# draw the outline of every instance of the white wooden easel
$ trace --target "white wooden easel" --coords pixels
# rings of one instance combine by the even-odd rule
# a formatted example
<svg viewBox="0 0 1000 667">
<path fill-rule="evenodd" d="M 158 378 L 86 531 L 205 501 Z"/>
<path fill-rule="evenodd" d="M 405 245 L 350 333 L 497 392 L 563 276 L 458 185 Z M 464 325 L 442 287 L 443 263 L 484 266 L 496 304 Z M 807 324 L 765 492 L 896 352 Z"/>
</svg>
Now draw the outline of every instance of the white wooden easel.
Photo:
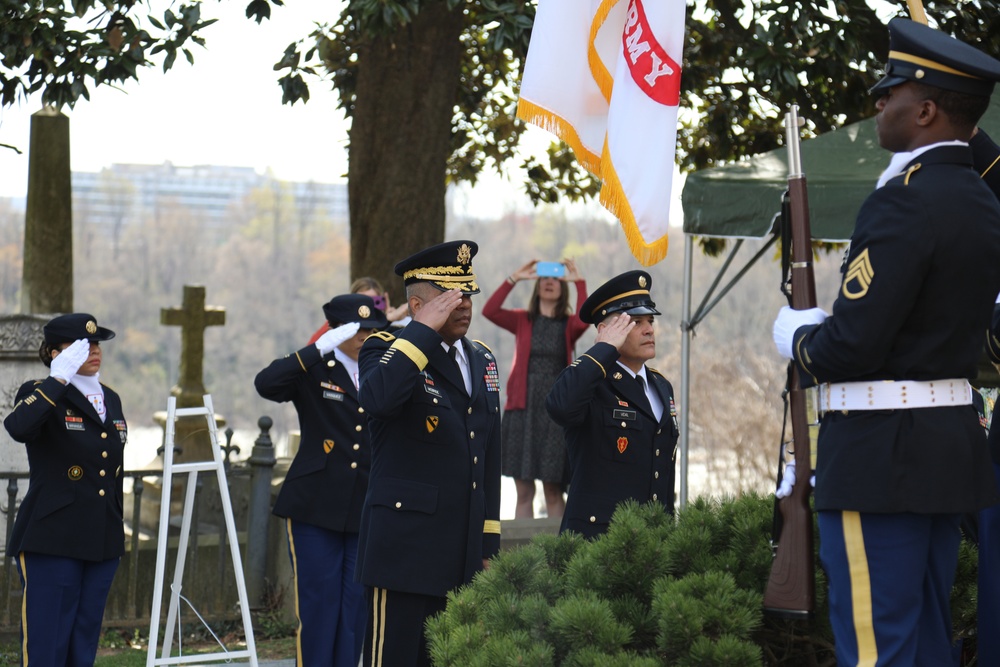
<svg viewBox="0 0 1000 667">
<path fill-rule="evenodd" d="M 225 472 L 223 455 L 219 443 L 211 396 L 205 394 L 203 407 L 177 409 L 175 396 L 168 399 L 163 458 L 163 483 L 161 497 L 155 577 L 147 660 L 147 667 L 247 658 L 252 667 L 258 666 L 246 589 L 232 507 Z M 183 575 L 192 520 L 198 472 L 214 472 L 217 476 L 239 598 L 247 649 L 243 650 L 184 656 L 170 656 L 175 623 L 180 626 L 180 601 Z M 159 635 L 159 625 L 168 543 L 172 478 L 175 473 L 188 473 L 177 554 L 165 627 L 161 658 L 156 658 Z M 176 418 L 194 416 L 205 416 L 210 436 L 213 460 L 173 464 L 173 453 Z"/>
</svg>

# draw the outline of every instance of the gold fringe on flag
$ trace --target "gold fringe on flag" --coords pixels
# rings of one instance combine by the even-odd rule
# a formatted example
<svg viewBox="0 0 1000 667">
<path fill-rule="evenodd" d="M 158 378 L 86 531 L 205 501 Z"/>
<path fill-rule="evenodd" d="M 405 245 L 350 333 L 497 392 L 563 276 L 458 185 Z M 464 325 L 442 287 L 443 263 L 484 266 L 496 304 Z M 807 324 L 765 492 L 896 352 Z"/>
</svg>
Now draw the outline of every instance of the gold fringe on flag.
<svg viewBox="0 0 1000 667">
<path fill-rule="evenodd" d="M 603 151 L 604 157 L 600 174 L 603 183 L 600 195 L 600 202 L 619 219 L 631 252 L 643 266 L 648 267 L 653 265 L 665 258 L 667 254 L 669 241 L 666 232 L 662 237 L 651 242 L 646 242 L 640 231 L 632 209 L 629 203 L 608 152 L 607 140 L 605 140 Z M 664 204 L 669 207 L 669 201 Z"/>
</svg>

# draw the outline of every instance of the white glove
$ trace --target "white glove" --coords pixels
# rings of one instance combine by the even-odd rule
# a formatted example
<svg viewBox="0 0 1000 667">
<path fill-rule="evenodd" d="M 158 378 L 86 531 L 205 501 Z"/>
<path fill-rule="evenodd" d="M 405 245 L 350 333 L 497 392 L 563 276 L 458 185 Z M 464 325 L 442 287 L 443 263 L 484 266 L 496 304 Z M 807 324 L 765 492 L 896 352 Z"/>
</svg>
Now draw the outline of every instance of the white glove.
<svg viewBox="0 0 1000 667">
<path fill-rule="evenodd" d="M 86 339 L 78 339 L 62 351 L 50 363 L 50 376 L 61 380 L 66 384 L 73 377 L 87 360 L 90 353 L 90 342 Z"/>
<path fill-rule="evenodd" d="M 320 353 L 324 356 L 332 351 L 337 347 L 357 334 L 361 325 L 357 322 L 346 323 L 324 333 L 320 338 L 316 340 L 315 344 Z"/>
<path fill-rule="evenodd" d="M 775 496 L 780 499 L 791 495 L 796 479 L 796 466 L 794 460 L 786 464 L 784 470 L 781 483 L 775 493 Z M 810 476 L 810 484 L 814 489 L 815 485 L 815 475 Z"/>
<path fill-rule="evenodd" d="M 793 358 L 792 349 L 793 337 L 796 330 L 803 326 L 820 324 L 828 317 L 827 313 L 820 308 L 813 308 L 802 310 L 795 310 L 785 305 L 780 310 L 773 326 L 773 339 L 779 354 L 788 360 Z"/>
</svg>

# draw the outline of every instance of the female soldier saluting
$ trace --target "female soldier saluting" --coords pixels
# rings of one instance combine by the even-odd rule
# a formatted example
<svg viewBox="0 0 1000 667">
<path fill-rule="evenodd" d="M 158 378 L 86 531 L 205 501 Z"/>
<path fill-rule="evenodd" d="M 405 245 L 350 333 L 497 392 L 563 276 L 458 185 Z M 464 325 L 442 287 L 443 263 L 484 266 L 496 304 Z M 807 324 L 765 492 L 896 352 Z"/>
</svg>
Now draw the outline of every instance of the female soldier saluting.
<svg viewBox="0 0 1000 667">
<path fill-rule="evenodd" d="M 100 342 L 114 338 L 114 331 L 98 326 L 94 317 L 85 313 L 74 313 L 53 318 L 43 329 L 44 338 L 39 352 L 42 362 L 51 369 L 48 379 L 28 381 L 17 392 L 15 406 L 3 423 L 13 439 L 26 444 L 29 466 L 29 488 L 18 512 L 6 554 L 16 558 L 23 589 L 21 629 L 22 665 L 79 666 L 94 664 L 107 595 L 124 549 L 122 510 L 122 469 L 127 430 L 119 396 L 97 379 L 102 359 Z"/>
</svg>

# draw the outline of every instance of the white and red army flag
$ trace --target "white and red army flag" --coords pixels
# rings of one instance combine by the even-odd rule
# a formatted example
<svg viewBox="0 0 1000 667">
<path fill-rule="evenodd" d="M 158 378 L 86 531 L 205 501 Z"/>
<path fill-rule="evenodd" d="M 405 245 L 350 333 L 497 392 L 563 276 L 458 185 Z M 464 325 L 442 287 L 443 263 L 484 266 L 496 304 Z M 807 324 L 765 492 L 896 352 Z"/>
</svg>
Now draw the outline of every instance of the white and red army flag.
<svg viewBox="0 0 1000 667">
<path fill-rule="evenodd" d="M 601 203 L 620 220 L 632 252 L 642 265 L 649 266 L 665 258 L 672 179 L 674 170 L 685 11 L 685 0 L 539 0 L 531 41 L 523 72 L 517 116 L 554 133 L 572 147 L 579 162 L 602 180 Z"/>
</svg>

